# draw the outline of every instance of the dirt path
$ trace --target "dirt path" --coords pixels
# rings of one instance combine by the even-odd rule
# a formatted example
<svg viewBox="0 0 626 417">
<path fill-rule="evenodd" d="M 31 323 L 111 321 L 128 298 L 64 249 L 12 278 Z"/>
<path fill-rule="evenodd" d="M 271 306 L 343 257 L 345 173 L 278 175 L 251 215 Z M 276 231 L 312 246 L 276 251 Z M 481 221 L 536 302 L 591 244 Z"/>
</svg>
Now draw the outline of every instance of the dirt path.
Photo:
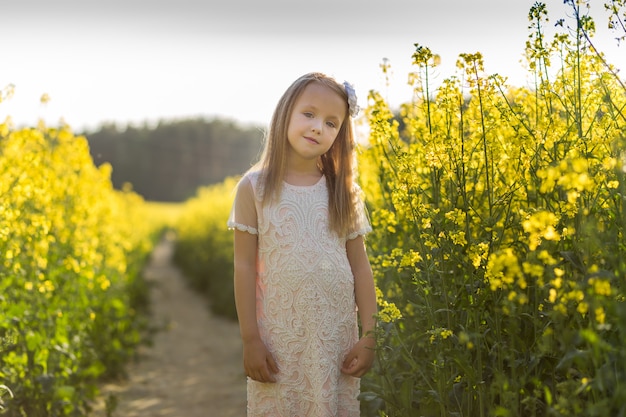
<svg viewBox="0 0 626 417">
<path fill-rule="evenodd" d="M 241 347 L 237 323 L 213 316 L 208 310 L 206 300 L 189 289 L 180 271 L 170 263 L 174 244 L 170 239 L 164 239 L 155 249 L 145 273 L 146 279 L 152 284 L 151 299 L 154 325 L 162 329 L 155 334 L 152 347 L 142 348 L 140 360 L 129 367 L 129 379 L 121 384 L 108 384 L 102 388 L 103 399 L 114 393 L 118 404 L 113 417 L 198 417 L 217 416 L 224 417 L 245 416 L 246 402 L 245 378 L 241 362 Z M 97 405 L 96 417 L 105 417 L 104 403 Z"/>
</svg>

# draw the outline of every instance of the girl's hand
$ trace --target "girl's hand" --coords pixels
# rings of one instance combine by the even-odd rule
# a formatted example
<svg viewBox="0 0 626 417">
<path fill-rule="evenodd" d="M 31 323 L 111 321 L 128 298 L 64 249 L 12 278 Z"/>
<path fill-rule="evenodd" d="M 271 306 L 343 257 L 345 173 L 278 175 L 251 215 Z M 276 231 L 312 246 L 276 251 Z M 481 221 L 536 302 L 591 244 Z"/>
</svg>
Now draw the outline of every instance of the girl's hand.
<svg viewBox="0 0 626 417">
<path fill-rule="evenodd" d="M 277 365 L 273 357 L 261 339 L 255 339 L 248 342 L 244 342 L 243 346 L 244 368 L 247 376 L 256 381 L 265 383 L 267 382 L 274 383 L 276 380 L 274 375 L 279 372 Z"/>
<path fill-rule="evenodd" d="M 374 361 L 376 344 L 374 337 L 366 336 L 360 339 L 351 350 L 346 357 L 342 365 L 341 372 L 348 375 L 359 378 L 365 374 L 371 367 Z"/>
</svg>

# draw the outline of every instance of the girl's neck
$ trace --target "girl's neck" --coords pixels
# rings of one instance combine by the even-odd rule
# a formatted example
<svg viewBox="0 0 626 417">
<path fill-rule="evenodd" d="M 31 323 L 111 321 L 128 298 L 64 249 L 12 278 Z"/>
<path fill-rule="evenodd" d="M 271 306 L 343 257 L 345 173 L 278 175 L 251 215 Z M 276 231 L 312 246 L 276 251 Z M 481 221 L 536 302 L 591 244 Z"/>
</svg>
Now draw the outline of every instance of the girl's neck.
<svg viewBox="0 0 626 417">
<path fill-rule="evenodd" d="M 322 173 L 316 163 L 312 164 L 298 165 L 288 164 L 285 174 L 284 180 L 288 183 L 294 185 L 299 185 L 304 186 L 309 185 L 313 185 L 318 182 L 322 175 Z"/>
</svg>

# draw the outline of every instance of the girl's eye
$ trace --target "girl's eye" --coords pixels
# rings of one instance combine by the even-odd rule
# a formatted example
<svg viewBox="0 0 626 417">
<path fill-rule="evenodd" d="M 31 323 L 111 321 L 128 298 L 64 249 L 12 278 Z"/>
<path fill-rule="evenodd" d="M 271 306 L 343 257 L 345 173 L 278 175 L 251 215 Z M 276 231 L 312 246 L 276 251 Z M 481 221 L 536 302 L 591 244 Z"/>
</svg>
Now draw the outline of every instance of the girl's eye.
<svg viewBox="0 0 626 417">
<path fill-rule="evenodd" d="M 310 112 L 304 112 L 303 115 L 308 118 L 312 118 L 313 116 L 314 115 Z"/>
<path fill-rule="evenodd" d="M 332 127 L 330 128 L 335 128 L 336 126 L 337 125 L 333 122 L 327 122 L 327 126 Z"/>
</svg>

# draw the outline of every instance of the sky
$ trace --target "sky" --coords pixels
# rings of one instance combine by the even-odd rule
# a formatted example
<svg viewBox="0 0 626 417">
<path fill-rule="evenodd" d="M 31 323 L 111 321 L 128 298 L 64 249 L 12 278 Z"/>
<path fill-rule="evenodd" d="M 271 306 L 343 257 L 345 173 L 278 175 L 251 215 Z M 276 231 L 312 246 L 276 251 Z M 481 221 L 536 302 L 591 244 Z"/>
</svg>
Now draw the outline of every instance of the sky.
<svg viewBox="0 0 626 417">
<path fill-rule="evenodd" d="M 441 65 L 434 75 L 435 83 L 455 74 L 455 63 L 460 53 L 482 52 L 487 74 L 497 73 L 508 78 L 510 85 L 528 85 L 527 74 L 522 63 L 525 43 L 528 37 L 528 12 L 536 0 L 318 0 L 305 2 L 298 0 L 6 0 L 0 0 L 0 90 L 9 85 L 15 86 L 12 97 L 0 103 L 0 122 L 9 115 L 15 126 L 33 126 L 41 119 L 51 126 L 66 122 L 76 131 L 95 130 L 104 123 L 141 125 L 166 120 L 196 117 L 222 117 L 244 124 L 267 125 L 277 101 L 291 82 L 306 72 L 319 71 L 354 84 L 362 108 L 370 90 L 380 91 L 393 107 L 410 100 L 412 92 L 407 83 L 415 43 L 426 46 L 441 57 Z M 618 48 L 601 13 L 602 0 L 592 0 L 598 31 L 596 43 L 613 64 L 626 71 L 626 44 Z M 547 30 L 559 19 L 571 15 L 569 7 L 560 0 L 546 0 L 550 21 Z M 380 66 L 384 59 L 392 66 L 388 81 L 383 75 Z M 39 101 L 44 93 L 51 98 L 45 105 Z"/>
</svg>

